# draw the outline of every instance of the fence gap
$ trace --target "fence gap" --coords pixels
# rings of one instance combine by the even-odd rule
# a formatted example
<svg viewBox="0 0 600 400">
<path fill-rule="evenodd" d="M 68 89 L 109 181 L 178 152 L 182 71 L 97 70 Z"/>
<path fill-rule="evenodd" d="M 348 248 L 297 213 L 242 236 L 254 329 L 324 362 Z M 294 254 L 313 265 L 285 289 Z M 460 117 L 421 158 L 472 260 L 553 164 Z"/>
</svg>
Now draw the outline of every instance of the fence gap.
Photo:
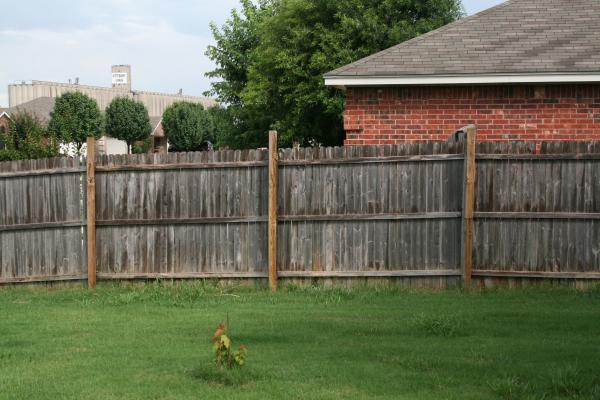
<svg viewBox="0 0 600 400">
<path fill-rule="evenodd" d="M 278 154 L 277 131 L 269 131 L 269 181 L 268 204 L 268 258 L 269 286 L 272 291 L 277 290 L 277 201 L 278 161 Z"/>
<path fill-rule="evenodd" d="M 88 288 L 95 288 L 96 284 L 96 223 L 95 190 L 95 141 L 94 137 L 87 137 L 87 166 L 86 170 L 87 184 L 87 270 Z"/>
<path fill-rule="evenodd" d="M 475 162 L 476 158 L 475 150 L 476 144 L 476 126 L 470 125 L 464 128 L 466 136 L 463 181 L 463 194 L 462 249 L 462 262 L 463 288 L 467 291 L 471 289 L 472 271 L 473 244 L 474 230 L 473 221 L 475 196 L 474 195 L 476 170 Z"/>
</svg>

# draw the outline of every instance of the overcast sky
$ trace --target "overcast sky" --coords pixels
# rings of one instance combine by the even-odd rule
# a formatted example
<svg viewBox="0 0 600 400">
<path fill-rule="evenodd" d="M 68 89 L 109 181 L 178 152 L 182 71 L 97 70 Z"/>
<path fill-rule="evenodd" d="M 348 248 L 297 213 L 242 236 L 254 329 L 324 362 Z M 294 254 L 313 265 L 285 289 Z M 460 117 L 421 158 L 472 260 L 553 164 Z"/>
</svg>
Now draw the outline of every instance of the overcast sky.
<svg viewBox="0 0 600 400">
<path fill-rule="evenodd" d="M 82 84 L 110 86 L 110 65 L 115 64 L 132 64 L 132 84 L 134 89 L 174 93 L 181 87 L 186 94 L 201 95 L 210 85 L 204 73 L 212 69 L 212 65 L 203 52 L 212 39 L 208 25 L 211 20 L 220 25 L 226 20 L 231 9 L 238 4 L 238 0 L 23 0 L 3 2 L 0 17 L 0 107 L 8 106 L 7 84 L 35 79 L 65 82 L 70 78 L 79 77 Z M 504 0 L 462 0 L 469 15 L 502 2 Z"/>
</svg>

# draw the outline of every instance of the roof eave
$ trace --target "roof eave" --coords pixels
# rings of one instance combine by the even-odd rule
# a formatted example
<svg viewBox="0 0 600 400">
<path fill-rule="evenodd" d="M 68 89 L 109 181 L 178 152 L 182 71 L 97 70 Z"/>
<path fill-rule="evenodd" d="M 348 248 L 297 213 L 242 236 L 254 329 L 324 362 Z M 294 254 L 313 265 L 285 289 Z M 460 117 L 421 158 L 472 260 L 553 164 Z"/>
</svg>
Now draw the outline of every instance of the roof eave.
<svg viewBox="0 0 600 400">
<path fill-rule="evenodd" d="M 493 84 L 562 83 L 591 83 L 600 82 L 600 70 L 599 72 L 573 73 L 497 74 L 442 75 L 422 75 L 388 76 L 324 76 L 326 86 L 332 86 L 344 89 L 348 87 L 383 86 L 404 86 L 427 85 L 470 85 Z"/>
</svg>

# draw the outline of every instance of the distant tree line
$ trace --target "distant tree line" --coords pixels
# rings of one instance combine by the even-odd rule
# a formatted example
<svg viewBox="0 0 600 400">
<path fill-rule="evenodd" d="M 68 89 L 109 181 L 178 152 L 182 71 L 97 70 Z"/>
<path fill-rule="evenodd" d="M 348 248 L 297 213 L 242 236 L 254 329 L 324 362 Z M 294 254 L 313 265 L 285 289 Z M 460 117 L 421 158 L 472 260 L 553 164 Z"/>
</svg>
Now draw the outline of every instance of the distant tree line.
<svg viewBox="0 0 600 400">
<path fill-rule="evenodd" d="M 105 113 L 101 112 L 95 100 L 80 92 L 68 92 L 56 98 L 54 109 L 51 113 L 47 126 L 35 116 L 26 112 L 19 112 L 11 115 L 8 130 L 0 133 L 0 161 L 54 157 L 67 153 L 82 154 L 88 135 L 99 139 L 103 134 L 126 142 L 128 152 L 143 153 L 149 151 L 152 145 L 151 138 L 152 129 L 147 110 L 143 103 L 124 97 L 115 98 L 108 106 Z M 163 118 L 164 132 L 170 144 L 169 151 L 197 151 L 205 148 L 207 142 L 214 141 L 218 130 L 227 123 L 227 119 L 222 117 L 224 110 L 216 106 L 206 110 L 202 105 L 186 102 L 176 102 L 165 110 Z"/>
</svg>

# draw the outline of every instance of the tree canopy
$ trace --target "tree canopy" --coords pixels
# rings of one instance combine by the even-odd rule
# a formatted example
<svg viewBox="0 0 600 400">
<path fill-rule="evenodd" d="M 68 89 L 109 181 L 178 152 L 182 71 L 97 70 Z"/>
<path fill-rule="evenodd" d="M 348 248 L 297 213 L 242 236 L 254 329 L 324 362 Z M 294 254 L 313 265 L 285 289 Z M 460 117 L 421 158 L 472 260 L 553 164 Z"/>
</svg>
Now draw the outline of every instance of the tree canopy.
<svg viewBox="0 0 600 400">
<path fill-rule="evenodd" d="M 164 113 L 162 122 L 165 135 L 170 145 L 169 151 L 197 151 L 201 149 L 203 145 L 207 140 L 211 140 L 214 134 L 214 125 L 211 117 L 209 113 L 202 105 L 184 101 L 175 103 L 167 108 Z"/>
<path fill-rule="evenodd" d="M 107 135 L 126 142 L 128 149 L 130 153 L 132 146 L 136 141 L 140 141 L 148 138 L 152 131 L 147 110 L 143 103 L 134 100 L 126 97 L 119 97 L 112 100 L 106 110 L 105 123 L 105 128 Z"/>
<path fill-rule="evenodd" d="M 97 104 L 95 100 L 84 94 L 79 92 L 67 92 L 56 98 L 55 104 L 48 127 L 49 132 L 56 137 L 63 143 L 67 144 L 74 143 L 79 153 L 83 145 L 86 141 L 88 136 L 92 136 L 96 138 L 100 138 L 103 127 L 103 119 Z"/>
<path fill-rule="evenodd" d="M 208 48 L 206 54 L 218 67 L 208 73 L 209 77 L 219 79 L 208 93 L 227 105 L 232 122 L 232 131 L 227 134 L 227 145 L 234 148 L 264 146 L 267 142 L 267 131 L 272 127 L 280 132 L 281 144 L 289 145 L 296 141 L 305 144 L 315 142 L 327 145 L 340 144 L 343 139 L 343 92 L 325 86 L 322 75 L 329 71 L 449 23 L 463 15 L 461 0 L 262 0 L 258 1 L 242 0 L 240 11 L 232 11 L 229 19 L 221 28 L 211 25 L 216 44 Z"/>
</svg>

